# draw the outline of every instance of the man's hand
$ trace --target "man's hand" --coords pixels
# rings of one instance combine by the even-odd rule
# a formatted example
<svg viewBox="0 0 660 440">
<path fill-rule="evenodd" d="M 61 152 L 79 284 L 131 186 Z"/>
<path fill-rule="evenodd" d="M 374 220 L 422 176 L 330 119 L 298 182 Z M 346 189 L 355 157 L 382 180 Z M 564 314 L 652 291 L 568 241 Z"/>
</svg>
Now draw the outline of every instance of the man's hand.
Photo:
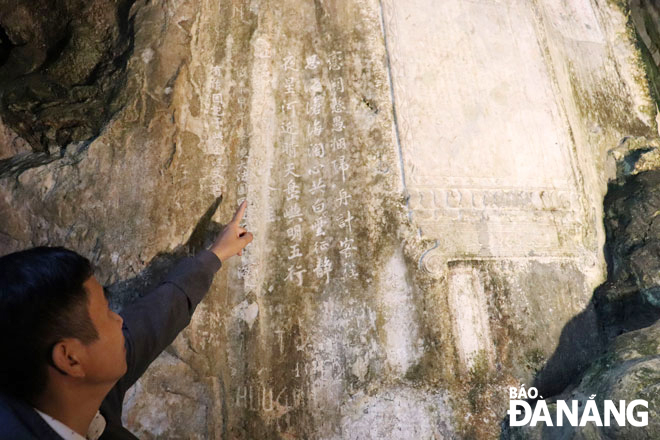
<svg viewBox="0 0 660 440">
<path fill-rule="evenodd" d="M 243 201 L 237 210 L 233 218 L 225 227 L 219 235 L 209 250 L 215 253 L 222 262 L 235 255 L 242 256 L 242 250 L 253 240 L 253 234 L 249 232 L 244 228 L 238 226 L 244 215 L 247 205 L 247 201 Z"/>
</svg>

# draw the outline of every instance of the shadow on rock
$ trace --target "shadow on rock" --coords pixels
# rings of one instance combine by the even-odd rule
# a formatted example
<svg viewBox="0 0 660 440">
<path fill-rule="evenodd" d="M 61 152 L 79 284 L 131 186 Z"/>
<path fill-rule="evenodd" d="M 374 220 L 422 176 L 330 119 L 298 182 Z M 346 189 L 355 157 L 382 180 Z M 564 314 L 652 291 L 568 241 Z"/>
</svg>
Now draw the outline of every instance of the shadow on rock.
<svg viewBox="0 0 660 440">
<path fill-rule="evenodd" d="M 638 349 L 637 345 L 649 328 L 660 319 L 660 170 L 650 170 L 624 176 L 610 183 L 604 202 L 604 224 L 606 232 L 605 251 L 608 269 L 608 279 L 596 289 L 587 308 L 570 320 L 563 330 L 556 350 L 536 376 L 533 384 L 549 405 L 556 399 L 580 399 L 593 391 L 601 393 L 597 400 L 602 407 L 602 400 L 625 395 L 630 398 L 637 396 L 635 388 L 621 379 L 631 376 L 632 360 L 660 359 L 654 350 Z M 550 428 L 541 426 L 525 429 L 508 427 L 508 417 L 503 420 L 501 439 L 579 439 L 578 428 Z M 608 433 L 593 438 L 610 438 Z M 634 352 L 631 358 L 620 354 Z"/>
<path fill-rule="evenodd" d="M 660 318 L 660 171 L 653 170 L 632 176 L 622 182 L 611 183 L 604 201 L 604 221 L 607 237 L 605 251 L 608 267 L 608 280 L 597 288 L 588 307 L 569 322 L 563 330 L 556 351 L 536 377 L 534 383 L 543 396 L 553 396 L 559 393 L 576 380 L 594 358 L 608 349 L 612 340 L 621 334 L 649 326 Z M 588 333 L 595 328 L 599 334 Z"/>
<path fill-rule="evenodd" d="M 221 195 L 212 204 L 198 221 L 187 242 L 179 246 L 169 253 L 158 253 L 140 273 L 132 278 L 116 282 L 106 287 L 109 293 L 111 309 L 119 312 L 125 304 L 129 304 L 155 288 L 174 265 L 183 258 L 193 255 L 209 246 L 225 226 L 211 220 L 222 200 Z"/>
</svg>

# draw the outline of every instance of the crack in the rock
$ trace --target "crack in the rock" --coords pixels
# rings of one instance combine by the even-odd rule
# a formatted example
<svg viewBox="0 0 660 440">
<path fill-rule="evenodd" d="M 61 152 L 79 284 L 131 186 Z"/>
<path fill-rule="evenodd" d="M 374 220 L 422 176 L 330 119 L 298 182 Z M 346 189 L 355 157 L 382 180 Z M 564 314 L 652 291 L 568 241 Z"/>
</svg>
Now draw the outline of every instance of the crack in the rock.
<svg viewBox="0 0 660 440">
<path fill-rule="evenodd" d="M 38 152 L 34 153 L 21 153 L 6 159 L 0 160 L 0 179 L 8 177 L 18 177 L 20 174 L 29 169 L 45 165 L 59 159 L 58 155 L 53 155 L 43 152 Z"/>
</svg>

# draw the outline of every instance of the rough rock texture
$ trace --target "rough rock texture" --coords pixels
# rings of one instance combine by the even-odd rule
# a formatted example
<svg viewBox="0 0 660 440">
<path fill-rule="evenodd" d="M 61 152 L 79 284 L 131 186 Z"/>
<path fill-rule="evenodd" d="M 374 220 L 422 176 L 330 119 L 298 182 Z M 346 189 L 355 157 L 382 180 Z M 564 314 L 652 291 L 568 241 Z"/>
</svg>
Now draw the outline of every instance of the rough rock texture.
<svg viewBox="0 0 660 440">
<path fill-rule="evenodd" d="M 497 414 L 503 414 L 508 399 L 503 384 L 533 383 L 549 395 L 562 391 L 604 348 L 591 295 L 604 278 L 602 203 L 608 177 L 615 175 L 614 161 L 605 154 L 627 136 L 654 135 L 654 104 L 651 100 L 642 57 L 634 46 L 634 30 L 622 5 L 603 1 L 504 1 L 445 1 L 440 9 L 430 1 L 383 2 L 383 13 L 392 80 L 398 136 L 411 215 L 422 236 L 437 240 L 435 246 L 423 255 L 421 263 L 427 270 L 443 278 L 442 295 L 447 295 L 453 337 L 459 359 L 458 374 L 469 398 L 458 404 L 457 422 L 465 435 L 481 438 L 495 435 Z"/>
<path fill-rule="evenodd" d="M 97 0 L 91 1 L 69 0 L 52 1 L 42 0 L 30 2 L 3 0 L 0 4 L 0 106 L 5 123 L 30 143 L 34 152 L 49 152 L 53 155 L 73 142 L 87 141 L 98 135 L 102 127 L 121 106 L 125 96 L 117 97 L 123 85 L 127 57 L 131 52 L 133 29 L 127 13 L 134 0 Z M 0 175 L 7 172 L 7 165 L 0 162 Z"/>
<path fill-rule="evenodd" d="M 609 339 L 599 329 L 599 316 L 613 316 L 618 309 L 589 299 L 606 274 L 602 201 L 610 177 L 631 171 L 607 155 L 636 153 L 652 169 L 653 148 L 617 147 L 625 136 L 650 139 L 656 134 L 655 107 L 631 22 L 619 3 L 603 1 L 454 0 L 401 2 L 368 0 L 298 1 L 138 0 L 134 2 L 58 2 L 62 22 L 55 23 L 20 5 L 0 12 L 0 69 L 16 72 L 3 88 L 0 116 L 0 249 L 3 253 L 38 244 L 63 244 L 91 258 L 117 309 L 144 292 L 179 257 L 202 248 L 245 197 L 250 202 L 244 224 L 256 237 L 242 257 L 227 261 L 188 327 L 130 392 L 125 403 L 125 422 L 141 438 L 277 438 L 360 439 L 497 438 L 508 401 L 506 386 L 533 382 L 559 393 L 592 361 Z M 621 283 L 634 283 L 642 298 L 655 299 L 654 281 L 631 264 L 622 263 Z M 74 91 L 86 80 L 94 99 L 76 101 Z M 55 83 L 64 84 L 42 94 L 10 92 Z M 609 205 L 620 215 L 639 199 Z M 652 193 L 653 181 L 639 175 L 640 185 Z M 70 35 L 56 45 L 50 35 Z M 617 334 L 618 316 L 608 328 Z"/>
<path fill-rule="evenodd" d="M 658 411 L 660 403 L 660 340 L 660 321 L 654 325 L 624 334 L 616 338 L 610 351 L 591 366 L 581 379 L 576 387 L 556 397 L 555 399 L 578 400 L 580 409 L 579 413 L 581 418 L 587 400 L 594 395 L 600 414 L 604 414 L 604 400 L 623 401 L 630 402 L 639 398 L 648 401 L 648 426 L 642 428 L 629 425 L 619 426 L 613 423 L 609 427 L 603 426 L 599 427 L 591 423 L 583 427 L 559 426 L 548 427 L 543 424 L 534 427 L 510 429 L 501 437 L 509 439 L 627 439 L 655 439 L 660 435 L 660 415 Z M 554 414 L 556 405 L 552 400 L 547 400 L 550 414 Z"/>
<path fill-rule="evenodd" d="M 658 418 L 658 385 L 660 381 L 660 306 L 656 279 L 658 275 L 660 224 L 655 220 L 660 212 L 658 193 L 660 180 L 658 140 L 640 138 L 627 140 L 611 153 L 617 158 L 617 177 L 611 182 L 605 201 L 605 225 L 607 234 L 608 280 L 595 290 L 592 302 L 598 318 L 599 342 L 606 350 L 584 373 L 570 378 L 570 386 L 562 390 L 552 389 L 550 393 L 541 388 L 541 394 L 555 396 L 546 400 L 550 413 L 554 414 L 557 399 L 578 400 L 583 411 L 585 402 L 594 394 L 602 415 L 604 399 L 629 402 L 636 399 L 647 399 L 649 407 L 649 426 L 644 428 L 629 426 L 596 427 L 591 424 L 585 427 L 543 427 L 509 428 L 505 420 L 503 439 L 562 439 L 655 438 L 660 435 L 660 424 Z M 584 316 L 577 316 L 572 322 L 579 322 Z"/>
<path fill-rule="evenodd" d="M 40 0 L 28 2 L 12 0 L 2 0 L 0 5 L 0 106 L 5 123 L 30 143 L 36 153 L 62 149 L 72 142 L 87 141 L 98 135 L 104 125 L 123 103 L 124 99 L 116 99 L 123 85 L 127 57 L 131 52 L 133 29 L 127 13 L 134 0 L 60 0 L 56 1 Z M 0 173 L 5 171 L 0 164 Z"/>
<path fill-rule="evenodd" d="M 581 409 L 589 398 L 594 396 L 601 413 L 604 400 L 625 401 L 640 399 L 649 401 L 648 426 L 644 428 L 625 426 L 598 427 L 590 424 L 585 427 L 550 427 L 544 426 L 512 428 L 504 421 L 502 439 L 564 439 L 655 438 L 660 436 L 657 411 L 660 358 L 660 348 L 658 344 L 660 311 L 660 290 L 657 285 L 660 256 L 658 239 L 660 232 L 657 217 L 660 212 L 658 193 L 660 182 L 660 159 L 659 140 L 655 134 L 651 137 L 625 137 L 617 147 L 609 151 L 615 170 L 604 203 L 604 222 L 607 239 L 605 251 L 608 268 L 608 279 L 595 290 L 591 305 L 596 313 L 599 333 L 596 339 L 604 352 L 583 374 L 575 375 L 566 382 L 571 384 L 562 390 L 556 388 L 544 394 L 555 396 L 545 400 L 552 414 L 558 399 L 578 399 Z M 658 93 L 660 59 L 658 55 L 658 9 L 655 3 L 641 0 L 618 4 L 629 18 L 628 27 L 637 36 L 639 52 L 646 66 L 651 94 L 657 101 Z M 581 327 L 585 319 L 584 313 L 572 319 L 570 325 Z M 559 346 L 569 347 L 565 352 L 570 352 L 571 342 L 560 340 Z M 552 366 L 555 355 L 544 367 Z"/>
<path fill-rule="evenodd" d="M 660 268 L 660 224 L 656 219 L 660 213 L 660 199 L 658 193 L 660 182 L 660 170 L 656 169 L 633 175 L 625 180 L 625 184 L 612 184 L 605 200 L 606 212 L 605 223 L 608 236 L 608 254 L 610 258 L 610 274 L 606 283 L 597 290 L 595 296 L 605 336 L 609 339 L 621 333 L 650 325 L 660 317 L 660 291 L 658 287 L 658 272 Z M 658 149 L 654 147 L 653 152 L 657 157 Z"/>
</svg>

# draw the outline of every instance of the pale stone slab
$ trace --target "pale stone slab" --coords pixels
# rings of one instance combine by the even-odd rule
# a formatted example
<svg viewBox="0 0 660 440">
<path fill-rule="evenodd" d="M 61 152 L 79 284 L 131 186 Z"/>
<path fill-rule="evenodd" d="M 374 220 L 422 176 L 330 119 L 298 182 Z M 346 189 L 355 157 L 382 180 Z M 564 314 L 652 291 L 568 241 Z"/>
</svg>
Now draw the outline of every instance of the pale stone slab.
<svg viewBox="0 0 660 440">
<path fill-rule="evenodd" d="M 568 135 L 534 25 L 534 15 L 527 1 L 445 1 L 440 8 L 431 1 L 418 0 L 412 3 L 383 2 L 396 110 L 407 189 L 410 194 L 410 208 L 424 235 L 439 240 L 438 252 L 449 256 L 464 254 L 486 257 L 553 256 L 578 254 L 583 247 L 579 239 L 584 218 L 580 211 L 580 190 L 577 185 Z M 552 12 L 559 14 L 561 27 L 570 27 L 562 14 L 568 11 L 551 5 Z"/>
<path fill-rule="evenodd" d="M 556 347 L 577 312 L 592 313 L 586 304 L 603 271 L 601 209 L 606 180 L 603 164 L 606 152 L 625 135 L 644 135 L 649 127 L 648 100 L 626 31 L 626 17 L 605 1 L 575 0 L 383 0 L 323 0 L 243 1 L 179 0 L 175 2 L 134 2 L 135 45 L 127 66 L 126 105 L 86 150 L 26 171 L 0 186 L 1 244 L 16 249 L 39 243 L 64 244 L 92 258 L 102 284 L 141 280 L 161 254 L 186 247 L 199 248 L 200 230 L 212 220 L 226 222 L 241 199 L 250 202 L 244 223 L 256 238 L 241 257 L 226 261 L 188 327 L 130 392 L 124 417 L 141 438 L 330 439 L 371 438 L 497 438 L 508 382 L 528 381 Z M 573 328 L 593 335 L 594 319 Z M 21 153 L 18 144 L 0 155 Z"/>
<path fill-rule="evenodd" d="M 457 340 L 457 346 L 461 360 L 468 370 L 472 368 L 479 355 L 490 364 L 494 363 L 495 355 L 489 323 L 489 318 L 484 288 L 479 271 L 470 265 L 457 264 L 450 268 L 448 276 L 448 288 L 449 302 L 451 309 L 455 311 L 452 323 Z"/>
<path fill-rule="evenodd" d="M 532 2 L 521 0 L 446 0 L 440 5 L 430 0 L 399 2 L 387 0 L 383 2 L 384 31 L 387 45 L 397 138 L 410 214 L 422 237 L 436 241 L 421 258 L 421 266 L 444 279 L 455 346 L 464 372 L 481 367 L 476 360 L 484 360 L 489 369 L 506 363 L 508 372 L 524 384 L 553 352 L 565 326 L 582 311 L 587 331 L 596 333 L 588 303 L 594 289 L 604 276 L 602 253 L 603 230 L 599 219 L 604 191 L 604 156 L 622 134 L 641 129 L 648 116 L 630 117 L 644 113 L 644 92 L 635 79 L 635 68 L 625 54 L 632 49 L 620 36 L 620 17 L 615 9 L 586 0 Z"/>
</svg>

